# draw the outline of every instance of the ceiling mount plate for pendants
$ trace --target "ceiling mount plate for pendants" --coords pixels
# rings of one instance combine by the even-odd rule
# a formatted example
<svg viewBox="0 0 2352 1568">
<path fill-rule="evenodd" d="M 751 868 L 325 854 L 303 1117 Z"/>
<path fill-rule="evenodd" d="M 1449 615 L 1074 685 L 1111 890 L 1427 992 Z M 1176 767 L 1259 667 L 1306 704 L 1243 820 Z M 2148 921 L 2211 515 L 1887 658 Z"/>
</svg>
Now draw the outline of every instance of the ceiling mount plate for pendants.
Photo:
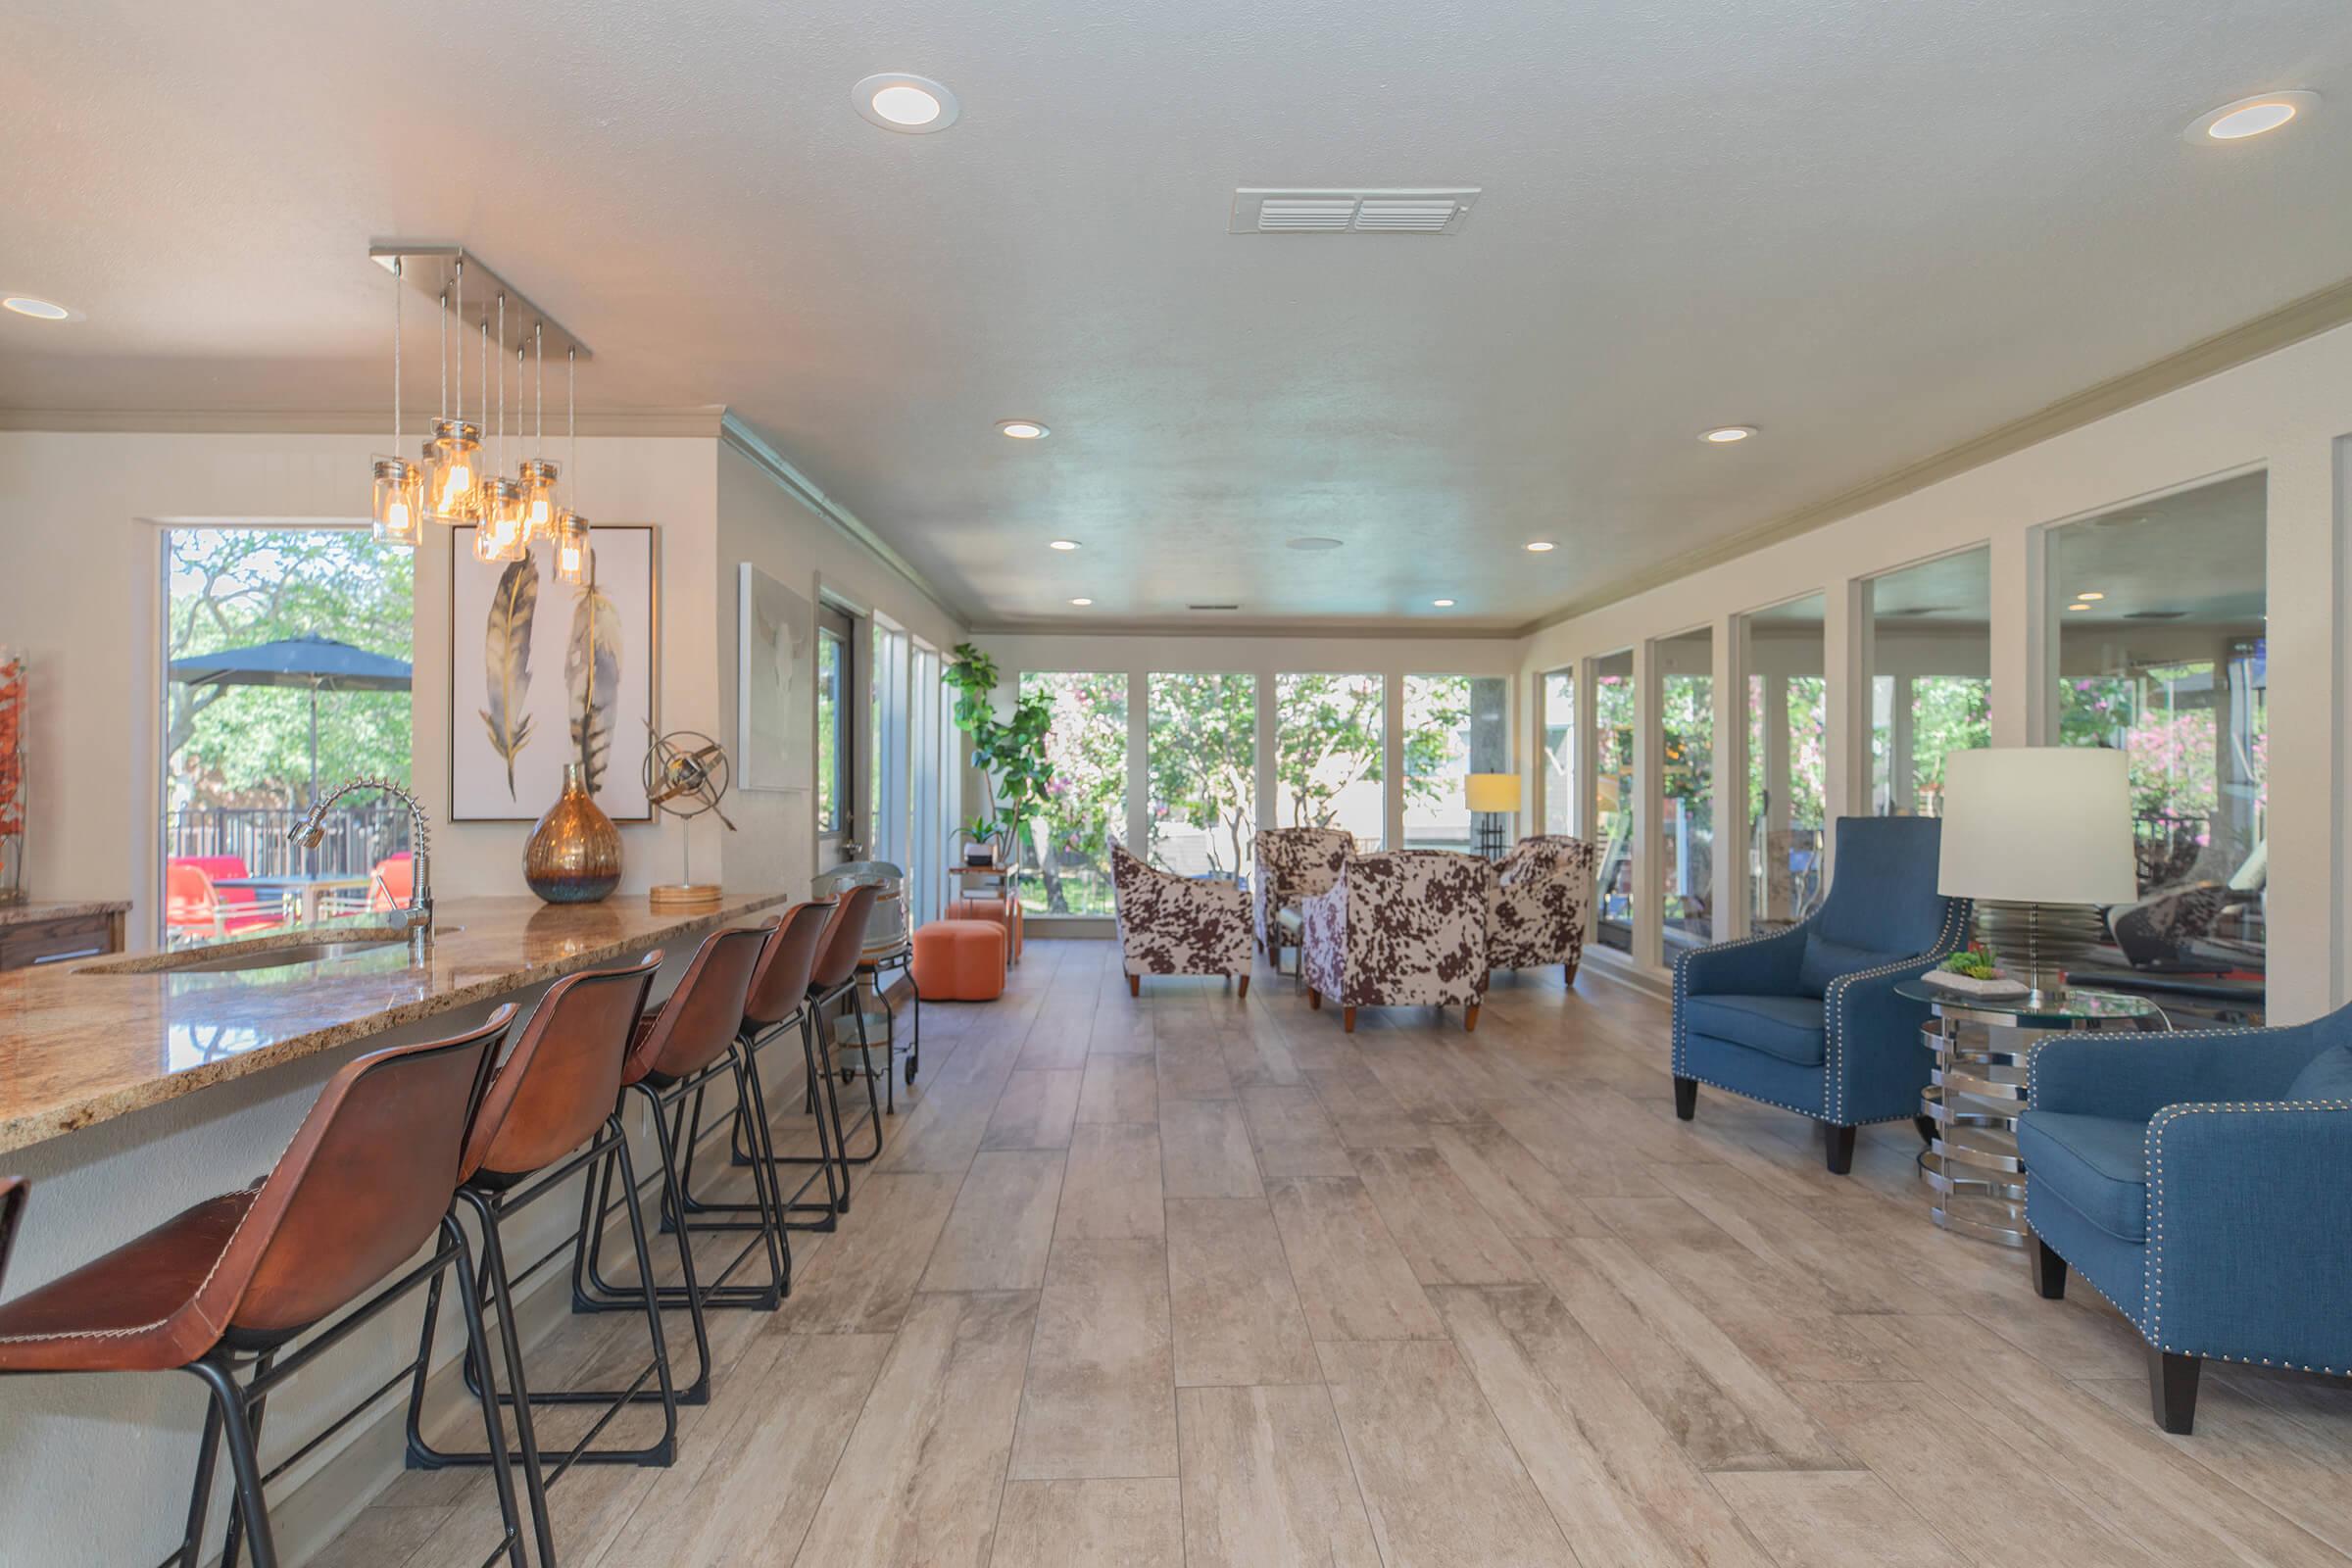
<svg viewBox="0 0 2352 1568">
<path fill-rule="evenodd" d="M 486 321 L 507 351 L 531 345 L 534 325 L 543 331 L 545 356 L 558 362 L 569 351 L 582 361 L 593 358 L 589 347 L 529 300 L 478 257 L 457 244 L 386 241 L 370 245 L 368 257 L 390 272 L 399 262 L 399 274 L 413 287 L 436 303 L 446 291 L 454 314 L 457 310 L 458 262 L 464 261 L 464 326 Z M 497 302 L 503 292 L 506 305 L 503 335 Z"/>
</svg>

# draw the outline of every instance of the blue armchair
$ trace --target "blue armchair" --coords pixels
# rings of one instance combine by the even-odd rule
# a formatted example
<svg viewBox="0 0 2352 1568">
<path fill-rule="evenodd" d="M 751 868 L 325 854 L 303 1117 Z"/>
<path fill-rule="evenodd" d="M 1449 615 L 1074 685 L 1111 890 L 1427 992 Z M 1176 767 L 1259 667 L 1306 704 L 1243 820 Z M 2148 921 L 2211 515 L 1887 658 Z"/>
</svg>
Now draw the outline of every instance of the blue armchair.
<svg viewBox="0 0 2352 1568">
<path fill-rule="evenodd" d="M 1674 966 L 1672 1051 L 1677 1115 L 1691 1120 L 1701 1081 L 1827 1123 L 1829 1171 L 1849 1172 L 1858 1124 L 1919 1116 L 1933 1058 L 1919 1038 L 1930 1008 L 1894 996 L 1894 986 L 1926 971 L 1965 943 L 1970 906 L 1936 894 L 1940 822 L 1921 817 L 1848 817 L 1838 820 L 1835 880 L 1822 906 L 1804 921 L 1782 932 L 1685 953 Z"/>
<path fill-rule="evenodd" d="M 2352 1007 L 2299 1027 L 2155 1036 L 2057 1038 L 2037 1046 L 2028 1060 L 2029 1103 L 2019 1122 L 2033 1278 L 2042 1298 L 2062 1298 L 2070 1264 L 2137 1327 L 2147 1344 L 2152 1412 L 2164 1431 L 2184 1435 L 2192 1429 L 2199 1369 L 2207 1357 L 2344 1376 L 2352 1368 Z"/>
</svg>

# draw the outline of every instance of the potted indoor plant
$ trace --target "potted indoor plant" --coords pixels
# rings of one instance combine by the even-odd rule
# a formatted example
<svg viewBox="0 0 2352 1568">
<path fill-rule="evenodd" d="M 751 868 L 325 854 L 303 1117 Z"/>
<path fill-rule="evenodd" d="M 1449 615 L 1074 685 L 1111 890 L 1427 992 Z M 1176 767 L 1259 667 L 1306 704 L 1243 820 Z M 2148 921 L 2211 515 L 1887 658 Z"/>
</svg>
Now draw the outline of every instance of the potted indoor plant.
<svg viewBox="0 0 2352 1568">
<path fill-rule="evenodd" d="M 953 717 L 957 727 L 972 739 L 972 765 L 981 772 L 987 794 L 986 809 L 962 828 L 971 843 L 995 846 L 998 862 L 1010 874 L 1017 869 L 1019 844 L 1031 823 L 1043 817 L 1054 771 L 1045 750 L 1051 722 L 1051 697 L 1040 691 L 1016 697 L 1008 716 L 1000 716 L 994 698 L 1001 676 L 994 660 L 968 643 L 956 646 L 944 674 L 945 683 L 957 693 Z"/>
</svg>

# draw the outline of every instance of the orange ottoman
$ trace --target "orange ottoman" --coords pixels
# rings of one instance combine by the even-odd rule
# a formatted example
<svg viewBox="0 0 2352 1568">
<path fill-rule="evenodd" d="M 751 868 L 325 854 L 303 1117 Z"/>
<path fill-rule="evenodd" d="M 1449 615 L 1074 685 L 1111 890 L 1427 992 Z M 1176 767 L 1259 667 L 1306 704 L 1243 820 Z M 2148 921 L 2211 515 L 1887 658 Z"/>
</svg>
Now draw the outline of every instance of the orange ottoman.
<svg viewBox="0 0 2352 1568">
<path fill-rule="evenodd" d="M 1005 926 L 987 919 L 945 919 L 927 923 L 916 930 L 913 939 L 912 976 L 922 1001 L 994 1001 L 1003 994 L 1005 980 Z"/>
<path fill-rule="evenodd" d="M 1023 939 L 1022 908 L 1016 896 L 1001 897 L 966 897 L 950 901 L 943 917 L 950 920 L 989 920 L 1005 928 L 1007 939 L 1007 956 L 1010 962 L 1016 964 L 1020 961 Z"/>
</svg>

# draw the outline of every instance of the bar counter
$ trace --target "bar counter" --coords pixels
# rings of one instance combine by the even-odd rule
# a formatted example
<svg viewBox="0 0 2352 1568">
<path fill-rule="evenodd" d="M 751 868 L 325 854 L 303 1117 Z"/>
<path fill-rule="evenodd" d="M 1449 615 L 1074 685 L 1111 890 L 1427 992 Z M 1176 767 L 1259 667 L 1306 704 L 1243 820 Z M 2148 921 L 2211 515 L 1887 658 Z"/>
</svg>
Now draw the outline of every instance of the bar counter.
<svg viewBox="0 0 2352 1568">
<path fill-rule="evenodd" d="M 782 894 L 728 892 L 712 908 L 654 911 L 643 897 L 618 896 L 590 906 L 547 906 L 530 897 L 456 898 L 439 904 L 437 939 L 425 963 L 412 963 L 405 940 L 320 961 L 228 972 L 177 972 L 167 966 L 188 959 L 192 949 L 0 974 L 0 1152 L 13 1151 L 405 1025 L 659 947 L 678 948 L 708 931 L 784 902 Z M 351 940 L 372 929 L 362 921 L 206 946 L 207 958 L 268 948 Z"/>
</svg>

